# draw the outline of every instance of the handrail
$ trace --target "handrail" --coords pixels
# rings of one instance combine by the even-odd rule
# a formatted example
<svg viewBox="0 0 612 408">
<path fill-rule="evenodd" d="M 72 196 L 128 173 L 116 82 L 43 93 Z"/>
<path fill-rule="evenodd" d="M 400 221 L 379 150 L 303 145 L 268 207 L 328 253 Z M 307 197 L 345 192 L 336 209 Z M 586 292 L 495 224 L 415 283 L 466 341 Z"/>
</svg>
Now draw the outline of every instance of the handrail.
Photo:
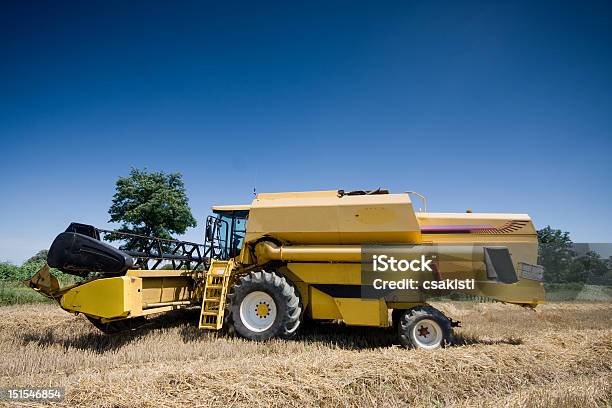
<svg viewBox="0 0 612 408">
<path fill-rule="evenodd" d="M 411 194 L 415 195 L 419 197 L 420 197 L 423 203 L 423 212 L 427 212 L 427 202 L 426 197 L 422 194 L 418 192 L 414 191 L 407 191 L 404 193 Z M 420 209 L 419 210 L 420 212 Z"/>
</svg>

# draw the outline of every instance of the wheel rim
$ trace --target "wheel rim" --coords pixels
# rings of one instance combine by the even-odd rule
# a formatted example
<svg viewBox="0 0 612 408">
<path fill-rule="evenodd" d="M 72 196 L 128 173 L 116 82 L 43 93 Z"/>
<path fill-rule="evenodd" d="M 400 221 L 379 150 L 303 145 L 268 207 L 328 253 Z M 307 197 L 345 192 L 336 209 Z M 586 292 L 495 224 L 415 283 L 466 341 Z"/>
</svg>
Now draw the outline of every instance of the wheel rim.
<svg viewBox="0 0 612 408">
<path fill-rule="evenodd" d="M 240 317 L 242 322 L 246 328 L 254 332 L 262 332 L 270 328 L 274 322 L 276 317 L 277 311 L 276 305 L 273 299 L 268 293 L 261 291 L 255 291 L 248 294 L 242 301 L 240 307 Z"/>
<path fill-rule="evenodd" d="M 426 349 L 433 349 L 438 347 L 442 344 L 443 335 L 442 328 L 436 321 L 429 319 L 424 319 L 417 322 L 413 328 L 412 332 L 413 338 L 418 347 Z"/>
</svg>

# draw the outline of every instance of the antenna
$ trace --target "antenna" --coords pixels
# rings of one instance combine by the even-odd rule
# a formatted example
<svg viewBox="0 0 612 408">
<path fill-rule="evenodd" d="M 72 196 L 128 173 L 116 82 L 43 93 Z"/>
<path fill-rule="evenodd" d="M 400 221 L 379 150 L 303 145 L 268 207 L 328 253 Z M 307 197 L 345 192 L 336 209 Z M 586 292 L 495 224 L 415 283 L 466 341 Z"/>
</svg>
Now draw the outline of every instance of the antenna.
<svg viewBox="0 0 612 408">
<path fill-rule="evenodd" d="M 253 196 L 255 197 L 257 196 L 256 187 L 258 172 L 258 166 L 256 166 L 255 171 L 254 179 L 253 184 Z"/>
</svg>

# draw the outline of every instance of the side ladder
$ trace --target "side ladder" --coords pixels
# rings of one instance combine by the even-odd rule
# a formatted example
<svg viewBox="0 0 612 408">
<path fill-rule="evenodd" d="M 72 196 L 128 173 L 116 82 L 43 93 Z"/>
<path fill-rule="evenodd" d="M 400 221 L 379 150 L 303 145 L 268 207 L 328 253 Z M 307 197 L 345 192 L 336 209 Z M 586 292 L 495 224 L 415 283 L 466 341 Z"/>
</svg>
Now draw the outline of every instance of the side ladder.
<svg viewBox="0 0 612 408">
<path fill-rule="evenodd" d="M 226 298 L 231 275 L 234 265 L 233 260 L 225 261 L 213 260 L 206 275 L 205 284 L 203 295 L 200 319 L 198 328 L 212 330 L 219 330 L 223 325 Z"/>
</svg>

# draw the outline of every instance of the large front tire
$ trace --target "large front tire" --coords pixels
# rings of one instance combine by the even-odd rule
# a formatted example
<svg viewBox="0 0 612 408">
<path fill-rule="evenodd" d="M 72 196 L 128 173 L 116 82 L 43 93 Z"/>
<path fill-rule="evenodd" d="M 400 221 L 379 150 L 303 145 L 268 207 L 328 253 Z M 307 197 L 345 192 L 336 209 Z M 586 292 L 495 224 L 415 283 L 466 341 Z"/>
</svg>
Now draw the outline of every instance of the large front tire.
<svg viewBox="0 0 612 408">
<path fill-rule="evenodd" d="M 234 286 L 230 295 L 231 313 L 231 322 L 236 332 L 243 337 L 253 340 L 261 341 L 276 337 L 289 338 L 295 334 L 300 324 L 302 311 L 299 295 L 296 289 L 283 277 L 273 272 L 258 271 L 242 277 Z"/>
</svg>

